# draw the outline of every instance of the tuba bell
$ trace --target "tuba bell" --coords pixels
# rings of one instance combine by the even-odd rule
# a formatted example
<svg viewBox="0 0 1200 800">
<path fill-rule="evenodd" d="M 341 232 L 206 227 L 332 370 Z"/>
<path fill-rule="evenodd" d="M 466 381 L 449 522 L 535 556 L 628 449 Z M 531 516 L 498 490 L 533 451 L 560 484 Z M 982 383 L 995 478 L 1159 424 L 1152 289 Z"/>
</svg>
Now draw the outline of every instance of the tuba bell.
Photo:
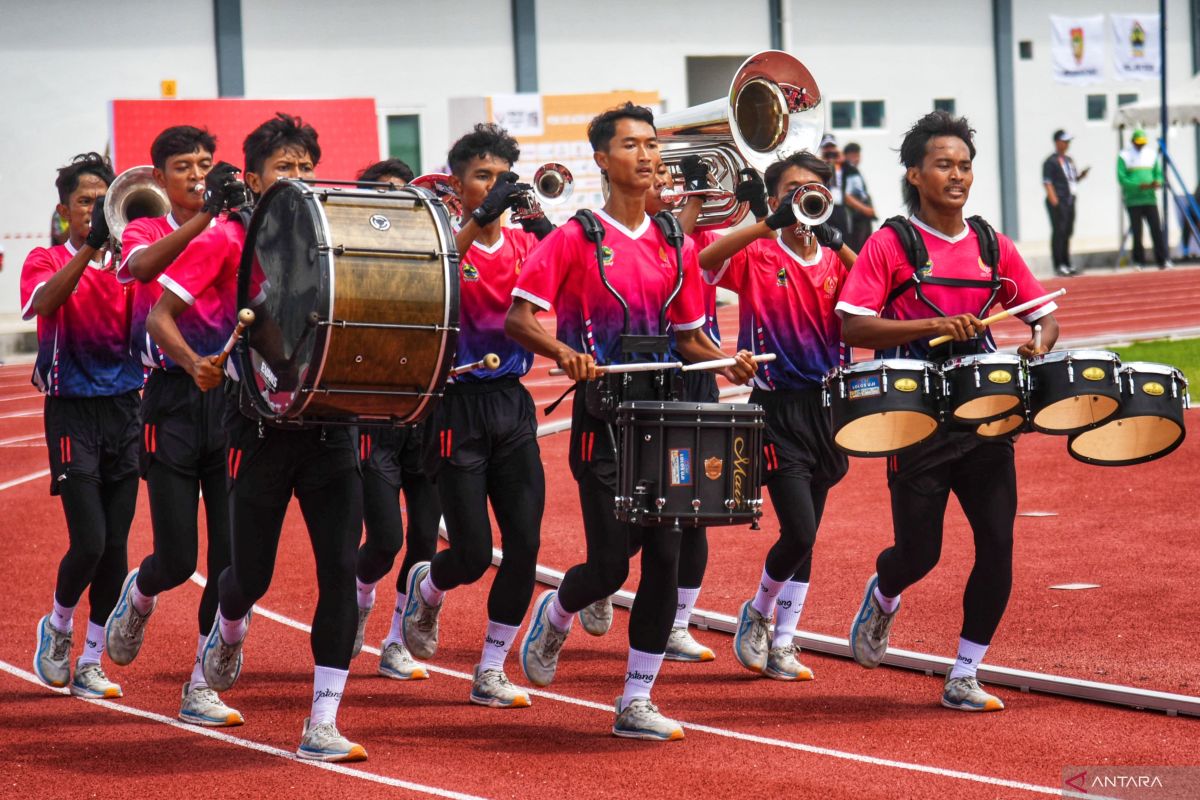
<svg viewBox="0 0 1200 800">
<path fill-rule="evenodd" d="M 166 192 L 154 179 L 152 166 L 147 165 L 130 168 L 118 175 L 109 188 L 105 196 L 104 213 L 110 233 L 110 251 L 115 262 L 119 263 L 121 257 L 120 246 L 122 234 L 129 222 L 139 218 L 164 216 L 171 212 L 171 204 Z"/>
<path fill-rule="evenodd" d="M 816 151 L 824 128 L 820 89 L 808 69 L 790 54 L 781 51 L 769 50 L 757 53 L 746 60 L 734 75 L 727 97 L 659 116 L 656 122 L 663 160 L 677 176 L 681 173 L 680 162 L 688 155 L 698 156 L 708 165 L 710 174 L 722 193 L 715 192 L 705 202 L 697 222 L 698 228 L 732 226 L 744 219 L 747 208 L 733 197 L 739 171 L 750 166 L 761 173 L 772 163 L 783 157 L 802 150 Z"/>
</svg>

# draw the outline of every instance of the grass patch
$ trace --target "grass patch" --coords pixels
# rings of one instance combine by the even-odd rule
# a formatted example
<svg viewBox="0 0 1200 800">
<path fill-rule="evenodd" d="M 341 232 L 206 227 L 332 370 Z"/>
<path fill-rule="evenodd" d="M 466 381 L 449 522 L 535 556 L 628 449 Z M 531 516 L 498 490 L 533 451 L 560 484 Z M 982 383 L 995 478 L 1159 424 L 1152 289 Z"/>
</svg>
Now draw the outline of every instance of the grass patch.
<svg viewBox="0 0 1200 800">
<path fill-rule="evenodd" d="M 1189 382 L 1189 393 L 1194 397 L 1200 397 L 1200 339 L 1186 339 L 1182 340 L 1163 340 L 1135 343 L 1113 349 L 1123 362 L 1138 361 L 1147 361 L 1168 364 L 1183 371 Z"/>
</svg>

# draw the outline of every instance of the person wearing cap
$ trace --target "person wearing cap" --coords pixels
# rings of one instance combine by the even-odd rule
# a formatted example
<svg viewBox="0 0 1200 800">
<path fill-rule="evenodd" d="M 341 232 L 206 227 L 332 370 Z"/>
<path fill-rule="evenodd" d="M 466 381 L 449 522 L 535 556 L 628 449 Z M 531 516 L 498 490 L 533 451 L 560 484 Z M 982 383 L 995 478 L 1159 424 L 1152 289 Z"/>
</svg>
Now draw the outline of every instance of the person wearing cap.
<svg viewBox="0 0 1200 800">
<path fill-rule="evenodd" d="M 847 231 L 849 227 L 849 219 L 845 205 L 845 175 L 843 170 L 844 160 L 836 139 L 833 134 L 825 133 L 819 144 L 820 158 L 828 164 L 833 170 L 833 176 L 828 186 L 833 199 L 833 210 L 827 222 L 841 231 Z"/>
<path fill-rule="evenodd" d="M 1149 225 L 1156 262 L 1161 270 L 1172 266 L 1167 257 L 1167 250 L 1157 206 L 1157 191 L 1163 184 L 1163 170 L 1155 149 L 1146 147 L 1147 139 L 1145 131 L 1139 128 L 1132 133 L 1131 145 L 1120 153 L 1117 166 L 1117 176 L 1122 190 L 1123 200 L 1128 212 L 1133 239 L 1132 255 L 1135 266 L 1139 269 L 1145 265 L 1145 254 L 1142 238 L 1142 225 L 1144 221 Z"/>
<path fill-rule="evenodd" d="M 1073 137 L 1069 132 L 1059 129 L 1052 134 L 1056 152 L 1048 157 L 1043 165 L 1043 181 L 1046 193 L 1046 205 L 1051 225 L 1051 244 L 1053 264 L 1057 273 L 1063 277 L 1079 273 L 1070 263 L 1069 240 L 1073 233 L 1075 214 L 1075 203 L 1078 181 L 1087 176 L 1090 167 L 1078 172 L 1073 160 L 1067 153 Z"/>
</svg>

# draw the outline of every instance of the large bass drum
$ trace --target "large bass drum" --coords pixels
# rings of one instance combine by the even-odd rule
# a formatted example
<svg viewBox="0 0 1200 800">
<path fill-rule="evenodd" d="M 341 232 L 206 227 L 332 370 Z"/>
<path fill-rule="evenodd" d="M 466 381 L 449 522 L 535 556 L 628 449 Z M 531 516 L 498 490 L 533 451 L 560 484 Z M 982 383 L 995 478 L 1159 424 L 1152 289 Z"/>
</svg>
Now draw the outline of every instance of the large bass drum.
<svg viewBox="0 0 1200 800">
<path fill-rule="evenodd" d="M 239 356 L 239 367 L 256 412 L 272 421 L 399 425 L 417 422 L 430 413 L 443 388 L 454 357 L 458 327 L 457 257 L 447 213 L 441 201 L 422 189 L 315 185 L 300 181 L 278 181 L 264 195 L 251 218 L 239 278 L 239 303 L 253 307 L 257 316 Z"/>
</svg>

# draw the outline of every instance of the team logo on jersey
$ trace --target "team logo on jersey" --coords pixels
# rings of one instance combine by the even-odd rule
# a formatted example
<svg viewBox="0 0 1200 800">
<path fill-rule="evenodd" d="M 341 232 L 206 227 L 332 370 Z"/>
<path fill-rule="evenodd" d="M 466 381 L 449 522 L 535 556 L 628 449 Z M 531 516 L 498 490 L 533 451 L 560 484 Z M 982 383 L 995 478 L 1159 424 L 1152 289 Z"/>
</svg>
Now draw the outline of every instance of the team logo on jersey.
<svg viewBox="0 0 1200 800">
<path fill-rule="evenodd" d="M 921 267 L 918 271 L 921 278 L 927 278 L 933 275 L 934 266 L 931 259 L 929 259 L 924 266 Z"/>
<path fill-rule="evenodd" d="M 788 284 L 788 279 L 786 267 L 781 267 L 776 274 L 777 286 L 782 287 L 786 287 Z"/>
<path fill-rule="evenodd" d="M 519 257 L 515 262 L 514 271 L 516 275 L 520 275 L 523 262 Z"/>
<path fill-rule="evenodd" d="M 607 246 L 602 246 L 601 251 L 603 267 L 612 266 L 614 256 L 612 249 Z"/>
<path fill-rule="evenodd" d="M 824 283 L 824 290 L 828 297 L 833 297 L 836 291 L 838 283 L 836 276 L 829 276 Z"/>
<path fill-rule="evenodd" d="M 462 267 L 462 275 L 464 280 L 471 282 L 475 282 L 479 280 L 479 273 L 477 268 L 472 264 L 468 262 L 463 262 Z"/>
<path fill-rule="evenodd" d="M 991 268 L 984 263 L 981 256 L 977 260 L 978 267 L 982 276 L 991 277 Z"/>
</svg>

